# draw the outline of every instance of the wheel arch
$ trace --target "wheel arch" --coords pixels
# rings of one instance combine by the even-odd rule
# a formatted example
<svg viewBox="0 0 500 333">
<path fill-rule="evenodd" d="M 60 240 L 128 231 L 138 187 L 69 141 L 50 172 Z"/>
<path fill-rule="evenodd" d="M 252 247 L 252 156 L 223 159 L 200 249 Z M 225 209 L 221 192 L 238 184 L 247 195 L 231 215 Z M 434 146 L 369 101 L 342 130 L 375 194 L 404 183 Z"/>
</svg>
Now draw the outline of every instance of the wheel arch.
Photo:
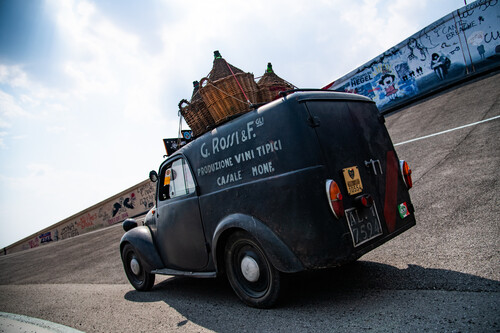
<svg viewBox="0 0 500 333">
<path fill-rule="evenodd" d="M 149 273 L 153 270 L 163 268 L 164 265 L 157 251 L 150 231 L 147 226 L 139 226 L 132 229 L 125 233 L 121 239 L 120 244 L 120 255 L 122 255 L 123 249 L 126 244 L 131 244 L 134 248 L 137 255 L 141 261 L 145 270 Z"/>
<path fill-rule="evenodd" d="M 290 249 L 269 227 L 259 220 L 251 216 L 243 214 L 232 214 L 223 219 L 218 225 L 214 233 L 212 241 L 212 251 L 217 271 L 220 272 L 224 270 L 224 252 L 225 246 L 230 235 L 238 231 L 245 231 L 252 235 L 262 247 L 274 267 L 281 272 L 286 273 L 293 273 L 305 270 L 304 266 Z"/>
</svg>

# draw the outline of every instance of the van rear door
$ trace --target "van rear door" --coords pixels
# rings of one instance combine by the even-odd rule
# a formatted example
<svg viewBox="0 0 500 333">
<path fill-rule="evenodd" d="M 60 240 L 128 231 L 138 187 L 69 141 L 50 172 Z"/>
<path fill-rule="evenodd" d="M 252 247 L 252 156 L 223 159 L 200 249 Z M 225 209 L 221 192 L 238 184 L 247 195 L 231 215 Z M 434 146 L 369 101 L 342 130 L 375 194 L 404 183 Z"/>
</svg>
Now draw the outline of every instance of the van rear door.
<svg viewBox="0 0 500 333">
<path fill-rule="evenodd" d="M 398 213 L 398 207 L 403 204 L 413 210 L 408 193 L 399 169 L 399 161 L 381 115 L 373 102 L 365 98 L 344 94 L 320 94 L 308 96 L 304 101 L 310 116 L 309 125 L 314 127 L 323 153 L 329 176 L 339 185 L 344 199 L 345 217 L 351 233 L 354 247 L 362 247 L 398 230 L 402 231 L 415 224 L 414 215 L 401 217 Z M 362 196 L 373 199 L 373 205 L 360 205 Z"/>
</svg>

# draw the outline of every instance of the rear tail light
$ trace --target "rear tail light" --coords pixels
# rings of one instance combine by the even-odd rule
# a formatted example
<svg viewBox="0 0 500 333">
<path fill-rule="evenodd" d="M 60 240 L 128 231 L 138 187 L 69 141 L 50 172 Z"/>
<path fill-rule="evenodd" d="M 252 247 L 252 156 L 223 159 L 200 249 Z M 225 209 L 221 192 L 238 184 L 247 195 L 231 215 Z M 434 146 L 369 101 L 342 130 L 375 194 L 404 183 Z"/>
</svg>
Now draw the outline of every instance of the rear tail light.
<svg viewBox="0 0 500 333">
<path fill-rule="evenodd" d="M 405 184 L 408 189 L 412 188 L 412 175 L 411 177 L 412 172 L 408 165 L 406 161 L 402 160 L 400 160 L 400 167 L 403 180 Z"/>
<path fill-rule="evenodd" d="M 371 195 L 367 194 L 363 194 L 355 198 L 355 202 L 360 206 L 367 208 L 369 208 L 373 205 L 374 201 L 373 197 Z"/>
<path fill-rule="evenodd" d="M 326 190 L 329 204 L 335 217 L 339 219 L 344 216 L 343 197 L 339 187 L 335 181 L 331 180 L 326 180 Z"/>
</svg>

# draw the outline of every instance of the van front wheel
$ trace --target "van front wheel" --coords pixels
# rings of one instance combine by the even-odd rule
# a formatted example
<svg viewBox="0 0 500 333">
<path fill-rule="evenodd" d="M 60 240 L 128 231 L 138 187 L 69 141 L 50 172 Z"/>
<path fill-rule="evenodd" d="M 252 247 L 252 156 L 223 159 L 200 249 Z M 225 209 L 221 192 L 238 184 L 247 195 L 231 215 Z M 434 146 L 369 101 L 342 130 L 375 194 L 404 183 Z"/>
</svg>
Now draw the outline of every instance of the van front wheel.
<svg viewBox="0 0 500 333">
<path fill-rule="evenodd" d="M 233 234 L 229 238 L 225 250 L 225 262 L 228 279 L 233 289 L 239 298 L 245 303 L 253 307 L 264 308 L 268 308 L 274 305 L 278 299 L 280 288 L 280 273 L 269 261 L 264 251 L 254 238 L 249 233 L 239 231 Z"/>
<path fill-rule="evenodd" d="M 122 254 L 122 259 L 125 272 L 127 277 L 129 281 L 136 290 L 141 291 L 147 291 L 151 290 L 154 284 L 155 279 L 155 275 L 150 273 L 146 272 L 134 248 L 131 244 L 127 244 L 123 247 Z"/>
</svg>

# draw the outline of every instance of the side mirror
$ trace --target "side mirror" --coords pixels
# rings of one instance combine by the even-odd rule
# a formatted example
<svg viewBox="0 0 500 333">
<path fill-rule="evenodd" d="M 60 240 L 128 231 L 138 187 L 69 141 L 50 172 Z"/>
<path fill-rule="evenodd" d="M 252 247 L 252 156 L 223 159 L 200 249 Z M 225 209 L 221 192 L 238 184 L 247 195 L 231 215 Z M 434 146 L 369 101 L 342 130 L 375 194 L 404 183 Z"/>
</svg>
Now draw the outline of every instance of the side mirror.
<svg viewBox="0 0 500 333">
<path fill-rule="evenodd" d="M 155 170 L 151 170 L 153 171 L 150 171 L 149 175 L 149 179 L 153 182 L 154 182 L 154 183 L 158 181 L 158 175 L 156 171 Z"/>
</svg>

